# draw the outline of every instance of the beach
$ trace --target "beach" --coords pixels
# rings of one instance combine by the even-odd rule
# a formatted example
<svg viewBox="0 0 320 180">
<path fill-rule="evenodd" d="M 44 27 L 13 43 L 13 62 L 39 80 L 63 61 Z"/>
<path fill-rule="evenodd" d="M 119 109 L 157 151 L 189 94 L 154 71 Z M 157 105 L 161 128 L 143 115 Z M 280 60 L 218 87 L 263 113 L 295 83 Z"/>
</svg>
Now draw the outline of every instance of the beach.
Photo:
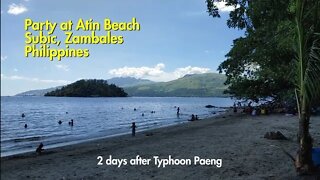
<svg viewBox="0 0 320 180">
<path fill-rule="evenodd" d="M 206 119 L 137 133 L 135 137 L 128 135 L 102 139 L 63 147 L 45 150 L 41 156 L 34 153 L 28 153 L 1 158 L 1 179 L 294 179 L 309 178 L 297 176 L 292 160 L 278 147 L 281 147 L 295 157 L 298 146 L 295 135 L 298 131 L 298 116 L 279 114 L 252 116 L 239 113 L 228 112 L 218 116 Z M 222 159 L 221 168 L 217 164 L 205 165 L 195 164 L 187 165 L 168 165 L 164 167 L 159 167 L 154 164 L 154 156 L 161 158 L 167 158 L 170 156 L 177 159 L 189 159 L 194 160 L 195 156 L 205 159 Z M 314 147 L 320 147 L 320 116 L 313 116 L 311 120 L 310 131 L 314 141 Z M 265 132 L 281 131 L 289 140 L 269 140 L 264 138 Z M 129 164 L 120 166 L 114 165 L 107 165 L 105 161 L 111 156 L 115 159 L 127 159 Z M 151 160 L 149 165 L 129 165 L 130 159 L 135 159 L 137 155 L 143 158 Z M 102 165 L 96 165 L 100 162 L 99 155 L 103 158 Z"/>
</svg>

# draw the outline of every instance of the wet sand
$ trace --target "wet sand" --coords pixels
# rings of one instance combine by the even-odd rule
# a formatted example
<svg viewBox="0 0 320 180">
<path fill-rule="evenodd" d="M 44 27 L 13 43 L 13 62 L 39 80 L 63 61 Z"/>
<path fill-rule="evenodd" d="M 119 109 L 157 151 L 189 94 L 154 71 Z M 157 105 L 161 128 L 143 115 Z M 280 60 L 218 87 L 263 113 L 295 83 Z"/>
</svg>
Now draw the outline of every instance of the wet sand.
<svg viewBox="0 0 320 180">
<path fill-rule="evenodd" d="M 291 159 L 286 155 L 277 146 L 281 147 L 294 156 L 298 147 L 296 140 L 296 135 L 298 127 L 298 116 L 286 116 L 282 114 L 275 115 L 255 116 L 236 114 L 230 112 L 223 115 L 198 121 L 137 133 L 136 138 L 129 135 L 103 139 L 47 150 L 41 155 L 30 153 L 1 158 L 1 179 L 301 179 L 296 173 Z M 216 165 L 169 165 L 164 168 L 158 168 L 154 163 L 153 155 L 161 158 L 168 158 L 169 154 L 176 159 L 189 159 L 194 160 L 194 156 L 207 159 L 222 159 L 222 168 Z M 320 147 L 320 117 L 311 117 L 311 134 L 314 139 L 314 146 Z M 280 131 L 290 140 L 270 140 L 263 138 L 265 133 L 271 131 Z M 119 167 L 112 165 L 106 165 L 105 160 L 110 156 L 117 159 L 127 159 L 129 164 Z M 146 159 L 151 159 L 149 165 L 129 165 L 130 159 L 134 159 L 138 155 Z M 104 157 L 103 165 L 98 165 L 98 156 Z"/>
</svg>

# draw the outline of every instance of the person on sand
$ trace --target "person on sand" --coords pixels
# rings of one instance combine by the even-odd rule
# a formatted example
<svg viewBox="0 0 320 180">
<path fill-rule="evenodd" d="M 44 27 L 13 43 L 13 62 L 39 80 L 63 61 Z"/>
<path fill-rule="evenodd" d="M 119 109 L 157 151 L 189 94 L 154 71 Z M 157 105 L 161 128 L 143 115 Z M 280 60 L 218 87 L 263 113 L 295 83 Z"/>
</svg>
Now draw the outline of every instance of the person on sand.
<svg viewBox="0 0 320 180">
<path fill-rule="evenodd" d="M 36 150 L 36 154 L 37 153 L 40 155 L 42 152 L 43 150 L 44 152 L 43 145 L 44 147 L 43 143 L 40 143 L 40 144 Z"/>
<path fill-rule="evenodd" d="M 234 102 L 233 108 L 233 112 L 236 113 L 237 113 L 237 111 L 236 102 Z"/>
<path fill-rule="evenodd" d="M 132 127 L 131 125 L 132 131 L 132 135 L 134 138 L 135 134 L 137 125 L 136 127 L 135 122 L 132 122 Z"/>
<path fill-rule="evenodd" d="M 195 121 L 196 119 L 194 114 L 191 115 L 191 120 L 189 121 Z"/>
</svg>

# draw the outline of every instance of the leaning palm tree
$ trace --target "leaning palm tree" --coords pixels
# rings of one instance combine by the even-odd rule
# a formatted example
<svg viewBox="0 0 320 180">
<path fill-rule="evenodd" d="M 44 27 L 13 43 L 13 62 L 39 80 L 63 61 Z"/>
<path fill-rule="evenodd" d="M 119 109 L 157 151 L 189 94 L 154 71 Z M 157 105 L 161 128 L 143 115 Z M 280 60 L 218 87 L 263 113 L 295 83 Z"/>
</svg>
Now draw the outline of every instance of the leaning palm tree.
<svg viewBox="0 0 320 180">
<path fill-rule="evenodd" d="M 295 18 L 296 39 L 295 40 L 295 51 L 297 56 L 296 61 L 296 70 L 295 68 L 296 79 L 297 97 L 299 117 L 299 130 L 298 135 L 299 145 L 299 149 L 296 160 L 296 168 L 299 173 L 303 174 L 312 172 L 313 167 L 312 158 L 312 139 L 309 132 L 310 116 L 312 107 L 320 98 L 320 53 L 319 23 L 320 19 L 319 15 L 320 11 L 320 6 L 318 0 L 296 0 L 295 9 L 296 13 Z"/>
</svg>

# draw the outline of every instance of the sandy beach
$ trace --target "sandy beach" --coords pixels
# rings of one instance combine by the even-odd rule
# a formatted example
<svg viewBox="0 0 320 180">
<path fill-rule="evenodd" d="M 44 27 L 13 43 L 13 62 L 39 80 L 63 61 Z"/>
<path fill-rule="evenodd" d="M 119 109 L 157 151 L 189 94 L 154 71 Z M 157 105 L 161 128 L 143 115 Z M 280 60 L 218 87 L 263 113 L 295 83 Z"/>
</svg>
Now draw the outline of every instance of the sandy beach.
<svg viewBox="0 0 320 180">
<path fill-rule="evenodd" d="M 203 120 L 137 133 L 136 138 L 127 135 L 99 140 L 47 150 L 41 155 L 30 153 L 1 158 L 1 179 L 306 179 L 315 177 L 298 177 L 295 171 L 292 160 L 278 147 L 282 147 L 291 154 L 295 156 L 298 145 L 295 140 L 298 127 L 298 117 L 281 114 L 260 116 L 253 116 L 230 113 Z M 205 159 L 222 159 L 222 166 L 212 165 L 170 165 L 158 168 L 153 157 L 158 155 L 160 159 L 168 158 L 169 154 L 174 159 L 190 159 L 194 161 L 195 156 Z M 311 117 L 311 134 L 314 139 L 314 147 L 320 147 L 320 116 Z M 264 134 L 270 131 L 280 131 L 290 140 L 269 140 L 264 138 Z M 115 159 L 127 159 L 129 164 L 119 167 L 115 165 L 107 165 L 106 160 L 110 155 Z M 150 165 L 129 165 L 130 160 L 138 155 L 145 159 L 151 159 Z M 98 155 L 103 157 L 102 165 L 97 165 L 99 162 Z"/>
</svg>

